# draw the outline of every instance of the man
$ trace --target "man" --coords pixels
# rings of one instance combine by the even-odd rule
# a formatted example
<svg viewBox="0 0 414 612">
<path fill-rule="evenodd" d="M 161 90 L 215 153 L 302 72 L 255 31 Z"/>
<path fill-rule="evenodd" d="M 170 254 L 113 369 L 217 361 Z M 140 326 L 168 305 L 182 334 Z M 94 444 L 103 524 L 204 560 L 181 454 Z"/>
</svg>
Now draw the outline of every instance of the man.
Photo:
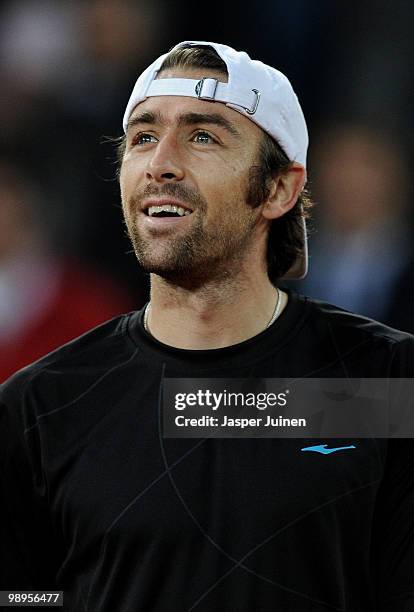
<svg viewBox="0 0 414 612">
<path fill-rule="evenodd" d="M 289 82 L 281 73 L 222 44 L 186 42 L 156 60 L 138 79 L 124 115 L 125 138 L 121 146 L 120 183 L 125 220 L 138 260 L 151 275 L 151 299 L 146 308 L 108 322 L 18 373 L 4 386 L 1 399 L 1 435 L 3 494 L 1 589 L 63 589 L 66 610 L 119 611 L 345 611 L 356 612 L 414 610 L 414 458 L 411 440 L 363 439 L 332 444 L 326 453 L 301 451 L 312 439 L 183 439 L 163 437 L 161 423 L 162 393 L 167 378 L 353 378 L 410 377 L 413 337 L 336 308 L 277 288 L 281 277 L 302 275 L 306 268 L 306 240 L 303 220 L 311 203 L 305 191 L 307 132 L 301 109 Z"/>
</svg>

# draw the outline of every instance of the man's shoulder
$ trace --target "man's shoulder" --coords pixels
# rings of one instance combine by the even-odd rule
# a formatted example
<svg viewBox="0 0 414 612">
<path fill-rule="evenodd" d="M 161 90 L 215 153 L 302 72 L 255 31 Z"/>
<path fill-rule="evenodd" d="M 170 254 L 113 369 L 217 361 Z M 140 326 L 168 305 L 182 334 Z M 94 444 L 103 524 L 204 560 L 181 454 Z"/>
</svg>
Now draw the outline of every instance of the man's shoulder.
<svg viewBox="0 0 414 612">
<path fill-rule="evenodd" d="M 395 329 L 375 320 L 349 311 L 329 303 L 312 298 L 306 297 L 308 305 L 306 321 L 302 334 L 296 337 L 296 347 L 299 352 L 314 355 L 313 359 L 325 367 L 329 364 L 342 368 L 354 376 L 377 377 L 409 377 L 414 376 L 414 335 Z"/>
<path fill-rule="evenodd" d="M 392 345 L 397 343 L 414 343 L 414 335 L 395 328 L 390 327 L 383 323 L 363 315 L 358 314 L 324 301 L 308 297 L 311 306 L 310 317 L 318 324 L 336 332 L 358 337 L 362 340 L 387 343 Z"/>
<path fill-rule="evenodd" d="M 128 333 L 128 325 L 130 317 L 135 313 L 128 313 L 113 318 L 93 328 L 87 332 L 63 345 L 18 371 L 0 386 L 1 396 L 5 398 L 16 393 L 21 395 L 32 382 L 45 379 L 50 382 L 58 377 L 65 381 L 65 385 L 70 385 L 72 381 L 75 386 L 78 379 L 86 376 L 98 377 L 104 373 L 121 364 L 126 360 L 137 350 Z"/>
</svg>

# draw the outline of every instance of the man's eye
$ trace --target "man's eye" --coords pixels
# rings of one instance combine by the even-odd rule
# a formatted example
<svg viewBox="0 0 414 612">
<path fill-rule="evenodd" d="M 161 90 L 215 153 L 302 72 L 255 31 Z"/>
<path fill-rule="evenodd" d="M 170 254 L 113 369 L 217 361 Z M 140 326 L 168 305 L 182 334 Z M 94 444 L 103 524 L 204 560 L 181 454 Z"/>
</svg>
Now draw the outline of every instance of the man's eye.
<svg viewBox="0 0 414 612">
<path fill-rule="evenodd" d="M 214 138 L 208 133 L 203 131 L 201 131 L 196 133 L 194 137 L 194 141 L 197 143 L 204 144 L 210 144 L 216 142 Z"/>
<path fill-rule="evenodd" d="M 135 136 L 133 140 L 133 145 L 143 145 L 151 143 L 157 142 L 156 138 L 152 135 L 147 133 L 140 133 Z"/>
</svg>

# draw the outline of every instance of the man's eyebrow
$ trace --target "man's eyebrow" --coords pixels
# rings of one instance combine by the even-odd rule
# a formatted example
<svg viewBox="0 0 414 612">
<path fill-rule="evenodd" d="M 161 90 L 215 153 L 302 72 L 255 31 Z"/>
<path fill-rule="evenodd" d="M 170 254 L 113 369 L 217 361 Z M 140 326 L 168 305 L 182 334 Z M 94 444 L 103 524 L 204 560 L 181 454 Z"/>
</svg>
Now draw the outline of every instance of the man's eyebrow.
<svg viewBox="0 0 414 612">
<path fill-rule="evenodd" d="M 225 128 L 229 133 L 238 138 L 240 138 L 241 134 L 231 122 L 218 113 L 199 113 L 191 112 L 183 114 L 179 119 L 178 125 L 185 125 L 189 126 L 197 124 L 210 124 Z"/>
<path fill-rule="evenodd" d="M 190 112 L 180 115 L 178 122 L 178 126 L 190 126 L 198 124 L 207 124 L 216 125 L 225 129 L 231 134 L 237 138 L 241 138 L 241 134 L 231 122 L 218 113 L 200 113 Z M 135 116 L 128 121 L 127 131 L 135 126 L 144 124 L 165 124 L 166 122 L 162 114 L 158 112 L 145 111 Z"/>
<path fill-rule="evenodd" d="M 137 125 L 142 124 L 148 124 L 163 123 L 163 119 L 160 113 L 156 113 L 148 111 L 145 111 L 129 119 L 127 126 L 127 131 L 131 128 Z"/>
</svg>

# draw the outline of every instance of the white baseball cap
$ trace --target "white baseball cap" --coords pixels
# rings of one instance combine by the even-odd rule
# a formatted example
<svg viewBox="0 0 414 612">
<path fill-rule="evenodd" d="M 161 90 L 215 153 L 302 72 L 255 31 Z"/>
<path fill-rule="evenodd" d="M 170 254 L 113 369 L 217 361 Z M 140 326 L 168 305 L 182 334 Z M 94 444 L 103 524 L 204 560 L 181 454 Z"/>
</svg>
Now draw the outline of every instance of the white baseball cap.
<svg viewBox="0 0 414 612">
<path fill-rule="evenodd" d="M 255 123 L 276 140 L 291 161 L 295 161 L 306 167 L 306 158 L 308 143 L 308 133 L 303 113 L 296 95 L 287 77 L 279 71 L 257 60 L 252 60 L 246 52 L 239 52 L 226 45 L 203 41 L 185 41 L 180 43 L 154 61 L 138 78 L 129 99 L 123 118 L 123 128 L 126 133 L 130 116 L 137 104 L 151 96 L 186 96 L 213 102 L 220 102 L 242 114 Z M 191 46 L 208 46 L 214 49 L 227 66 L 228 82 L 222 82 L 215 78 L 207 77 L 201 79 L 179 78 L 168 78 L 156 79 L 157 75 L 164 61 L 172 50 Z M 308 258 L 307 251 L 306 222 L 303 218 L 303 249 L 301 254 L 283 278 L 302 278 L 306 275 Z"/>
</svg>

